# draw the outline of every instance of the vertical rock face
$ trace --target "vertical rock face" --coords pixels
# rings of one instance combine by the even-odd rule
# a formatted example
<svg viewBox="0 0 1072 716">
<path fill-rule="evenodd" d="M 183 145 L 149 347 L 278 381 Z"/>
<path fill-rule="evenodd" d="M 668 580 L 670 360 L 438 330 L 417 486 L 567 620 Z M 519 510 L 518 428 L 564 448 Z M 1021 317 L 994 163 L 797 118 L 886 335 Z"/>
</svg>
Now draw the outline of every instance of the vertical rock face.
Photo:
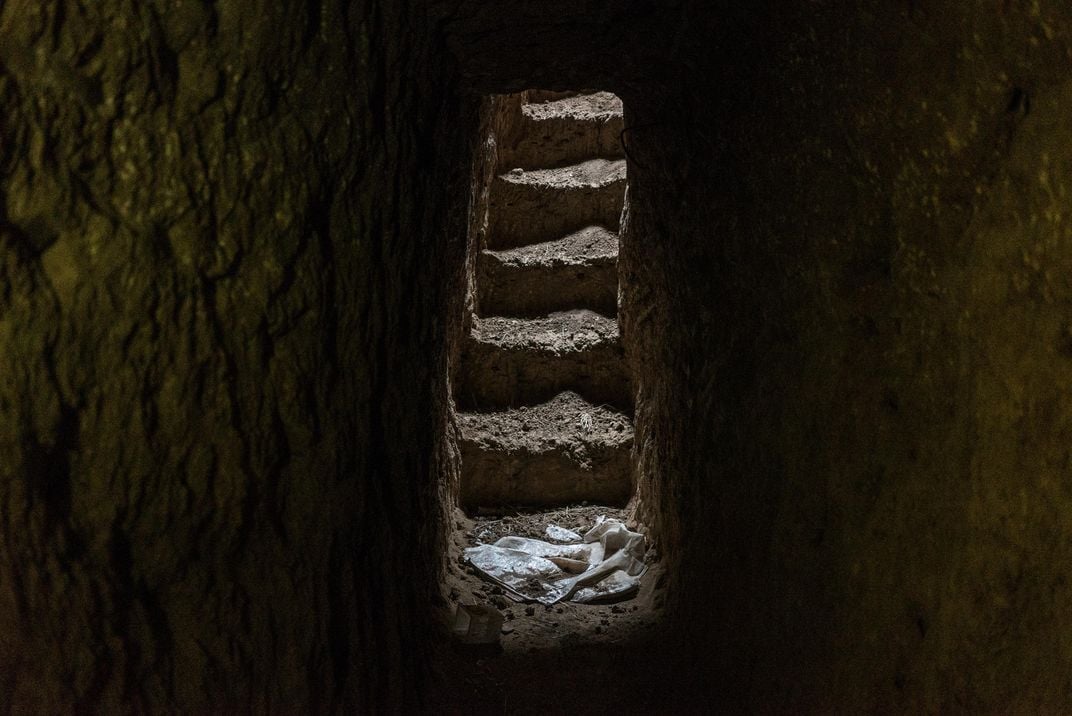
<svg viewBox="0 0 1072 716">
<path fill-rule="evenodd" d="M 630 210 L 622 241 L 625 335 L 639 388 L 636 441 L 649 482 L 641 490 L 665 546 L 681 559 L 671 596 L 710 668 L 726 686 L 720 695 L 761 710 L 1063 710 L 1072 700 L 1070 675 L 1072 619 L 1072 499 L 1068 445 L 1072 432 L 1067 308 L 1072 288 L 1065 274 L 1072 257 L 1064 195 L 1072 178 L 1067 124 L 1072 17 L 1066 4 L 1010 5 L 994 13 L 973 2 L 898 9 L 879 3 L 845 14 L 837 3 L 819 2 L 760 18 L 744 13 L 705 23 L 697 5 L 689 8 L 680 53 L 700 70 L 652 83 L 670 94 L 624 93 L 630 158 Z M 703 75 L 719 75 L 717 91 L 706 93 Z"/>
<path fill-rule="evenodd" d="M 440 508 L 433 474 L 450 469 L 445 422 L 446 336 L 448 284 L 460 295 L 468 157 L 472 102 L 447 93 L 451 63 L 431 56 L 421 14 L 395 3 L 15 0 L 0 7 L 0 375 L 0 708 L 44 712 L 128 708 L 325 710 L 414 697 L 413 683 L 432 589 Z"/>
</svg>

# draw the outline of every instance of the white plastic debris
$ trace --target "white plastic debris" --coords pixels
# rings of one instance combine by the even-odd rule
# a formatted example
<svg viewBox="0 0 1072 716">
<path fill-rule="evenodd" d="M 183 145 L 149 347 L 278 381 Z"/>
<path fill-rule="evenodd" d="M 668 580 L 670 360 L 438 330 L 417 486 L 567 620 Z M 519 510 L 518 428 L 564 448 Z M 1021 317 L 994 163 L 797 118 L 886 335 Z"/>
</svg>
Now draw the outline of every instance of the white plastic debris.
<svg viewBox="0 0 1072 716">
<path fill-rule="evenodd" d="M 500 585 L 515 601 L 534 601 L 544 604 L 551 604 L 561 601 L 588 602 L 623 597 L 639 589 L 640 580 L 646 570 L 643 560 L 646 548 L 644 535 L 628 530 L 622 521 L 601 516 L 583 538 L 576 534 L 550 524 L 545 532 L 553 539 L 561 539 L 551 535 L 552 527 L 574 536 L 570 544 L 556 544 L 523 537 L 504 537 L 491 544 L 484 544 L 464 550 L 470 564 L 487 579 Z"/>
<path fill-rule="evenodd" d="M 550 539 L 559 542 L 569 543 L 582 541 L 582 537 L 571 530 L 566 529 L 553 524 L 547 524 L 545 531 L 545 535 Z"/>
</svg>

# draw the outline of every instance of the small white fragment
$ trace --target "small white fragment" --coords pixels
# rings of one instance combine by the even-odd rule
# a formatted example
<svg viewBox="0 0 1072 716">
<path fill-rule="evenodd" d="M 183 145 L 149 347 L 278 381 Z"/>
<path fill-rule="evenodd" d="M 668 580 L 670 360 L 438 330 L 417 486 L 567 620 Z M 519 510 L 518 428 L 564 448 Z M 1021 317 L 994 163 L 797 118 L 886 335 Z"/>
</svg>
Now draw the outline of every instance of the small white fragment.
<svg viewBox="0 0 1072 716">
<path fill-rule="evenodd" d="M 582 413 L 579 420 L 579 424 L 582 429 L 586 431 L 592 431 L 593 423 L 591 415 L 587 413 Z"/>
<path fill-rule="evenodd" d="M 545 530 L 545 534 L 549 539 L 561 542 L 579 542 L 583 539 L 580 535 L 572 531 L 553 524 L 548 524 Z"/>
</svg>

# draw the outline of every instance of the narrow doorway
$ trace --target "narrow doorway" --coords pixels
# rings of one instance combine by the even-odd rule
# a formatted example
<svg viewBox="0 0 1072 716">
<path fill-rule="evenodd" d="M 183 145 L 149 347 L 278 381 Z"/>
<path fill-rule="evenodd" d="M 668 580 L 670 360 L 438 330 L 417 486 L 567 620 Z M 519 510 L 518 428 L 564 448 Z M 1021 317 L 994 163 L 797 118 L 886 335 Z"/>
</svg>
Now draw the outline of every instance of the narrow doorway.
<svg viewBox="0 0 1072 716">
<path fill-rule="evenodd" d="M 616 95 L 598 91 L 556 92 L 534 90 L 492 98 L 486 110 L 492 115 L 486 125 L 490 167 L 482 191 L 474 192 L 477 219 L 471 245 L 469 313 L 453 376 L 453 392 L 460 435 L 459 517 L 452 547 L 457 576 L 449 592 L 456 604 L 483 604 L 503 611 L 504 644 L 529 650 L 554 643 L 564 632 L 598 641 L 623 638 L 648 624 L 653 614 L 653 590 L 642 580 L 653 557 L 642 545 L 634 556 L 646 563 L 628 589 L 610 589 L 605 600 L 596 588 L 591 603 L 541 603 L 494 581 L 473 556 L 473 549 L 506 539 L 541 540 L 567 548 L 603 525 L 620 522 L 623 533 L 646 532 L 627 509 L 637 484 L 633 456 L 633 394 L 618 323 L 619 287 L 617 267 L 620 222 L 626 198 L 627 170 L 622 143 L 623 105 Z"/>
</svg>

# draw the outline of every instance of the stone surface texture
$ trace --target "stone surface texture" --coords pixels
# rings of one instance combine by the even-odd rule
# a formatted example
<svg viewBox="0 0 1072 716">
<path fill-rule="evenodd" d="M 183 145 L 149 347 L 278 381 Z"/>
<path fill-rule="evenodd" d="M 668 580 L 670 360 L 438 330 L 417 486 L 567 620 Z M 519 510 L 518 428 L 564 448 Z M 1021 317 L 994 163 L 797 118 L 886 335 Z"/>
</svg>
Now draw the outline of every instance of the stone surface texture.
<svg viewBox="0 0 1072 716">
<path fill-rule="evenodd" d="M 423 683 L 421 638 L 430 631 L 443 509 L 452 455 L 447 440 L 446 346 L 461 305 L 471 143 L 454 129 L 475 126 L 477 105 L 452 93 L 455 63 L 436 51 L 417 3 L 13 0 L 0 4 L 0 491 L 0 713 L 291 712 L 369 712 L 376 704 L 415 705 Z"/>
</svg>

